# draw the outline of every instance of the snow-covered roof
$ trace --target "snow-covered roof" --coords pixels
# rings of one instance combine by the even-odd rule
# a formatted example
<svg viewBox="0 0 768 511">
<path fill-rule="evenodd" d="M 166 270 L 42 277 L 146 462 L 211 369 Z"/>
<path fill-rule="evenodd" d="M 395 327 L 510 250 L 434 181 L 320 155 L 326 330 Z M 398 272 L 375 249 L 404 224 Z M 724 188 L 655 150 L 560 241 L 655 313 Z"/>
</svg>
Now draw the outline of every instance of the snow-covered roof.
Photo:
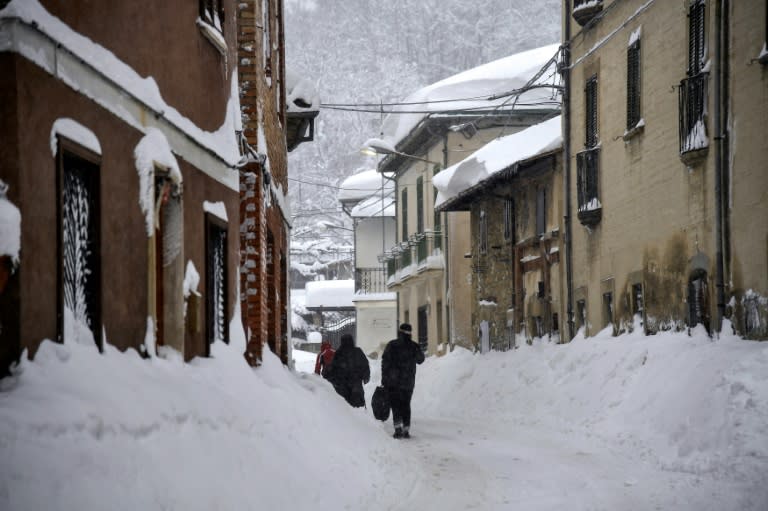
<svg viewBox="0 0 768 511">
<path fill-rule="evenodd" d="M 354 292 L 355 282 L 351 278 L 350 280 L 334 280 L 314 281 L 306 283 L 305 306 L 308 308 L 317 308 L 321 307 L 331 309 L 344 307 L 349 308 L 353 307 Z"/>
<path fill-rule="evenodd" d="M 320 102 L 318 93 L 314 85 L 307 79 L 290 70 L 286 70 L 285 76 L 286 84 L 286 107 L 288 112 L 317 112 L 319 109 Z"/>
<path fill-rule="evenodd" d="M 394 197 L 394 183 L 390 180 L 385 179 L 377 170 L 364 170 L 345 179 L 342 183 L 337 197 L 340 202 L 346 202 L 355 204 L 350 213 L 351 217 L 358 218 L 389 216 L 395 216 Z"/>
<path fill-rule="evenodd" d="M 433 177 L 433 183 L 439 192 L 435 202 L 435 208 L 477 185 L 497 172 L 509 167 L 514 164 L 562 147 L 561 116 L 557 116 L 551 119 L 510 135 L 493 140 L 481 148 L 469 157 L 439 173 Z"/>
<path fill-rule="evenodd" d="M 387 217 L 395 217 L 395 207 L 394 192 L 391 190 L 383 196 L 372 196 L 360 202 L 351 210 L 350 215 L 354 218 Z"/>
<path fill-rule="evenodd" d="M 341 183 L 337 197 L 339 201 L 346 201 L 363 200 L 375 194 L 380 195 L 382 187 L 387 191 L 393 190 L 394 186 L 392 180 L 385 180 L 380 172 L 374 169 L 362 171 L 347 178 Z"/>
<path fill-rule="evenodd" d="M 490 101 L 489 97 L 506 93 L 523 86 L 558 52 L 559 44 L 553 44 L 512 55 L 457 74 L 416 91 L 402 101 L 405 105 L 395 106 L 394 110 L 412 111 L 417 110 L 425 113 L 390 114 L 385 118 L 382 129 L 383 140 L 392 146 L 396 146 L 428 115 L 449 110 L 486 110 L 503 106 L 510 109 L 514 101 L 507 95 Z M 519 97 L 515 108 L 536 107 L 539 103 L 551 101 L 552 90 L 548 88 L 531 89 Z"/>
</svg>

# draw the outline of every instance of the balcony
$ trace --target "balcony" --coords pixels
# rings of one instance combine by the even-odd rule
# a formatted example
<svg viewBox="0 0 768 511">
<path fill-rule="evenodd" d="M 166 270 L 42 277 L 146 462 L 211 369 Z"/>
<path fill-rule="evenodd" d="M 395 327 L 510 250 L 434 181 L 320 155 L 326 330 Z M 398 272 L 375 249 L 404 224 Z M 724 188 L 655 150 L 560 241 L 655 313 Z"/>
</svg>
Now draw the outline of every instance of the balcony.
<svg viewBox="0 0 768 511">
<path fill-rule="evenodd" d="M 574 0 L 574 6 L 572 11 L 572 15 L 574 19 L 580 26 L 584 26 L 603 10 L 603 0 Z"/>
<path fill-rule="evenodd" d="M 708 149 L 708 141 L 705 115 L 707 103 L 707 93 L 708 73 L 700 73 L 680 81 L 679 91 L 679 143 L 681 158 L 687 163 L 691 160 L 705 156 Z"/>
<path fill-rule="evenodd" d="M 386 284 L 390 286 L 402 281 L 417 272 L 421 273 L 427 270 L 444 268 L 442 258 L 432 257 L 439 255 L 442 249 L 442 237 L 440 231 L 425 231 L 425 232 L 414 235 L 406 242 L 401 243 L 383 255 L 382 259 L 386 266 Z"/>
<path fill-rule="evenodd" d="M 599 165 L 600 147 L 594 147 L 576 154 L 577 162 L 577 187 L 578 217 L 580 222 L 586 226 L 593 226 L 599 223 L 601 219 L 601 213 L 602 207 L 599 198 Z"/>
<path fill-rule="evenodd" d="M 386 286 L 387 274 L 384 268 L 357 268 L 355 271 L 355 292 L 358 294 L 371 294 L 387 292 Z"/>
</svg>

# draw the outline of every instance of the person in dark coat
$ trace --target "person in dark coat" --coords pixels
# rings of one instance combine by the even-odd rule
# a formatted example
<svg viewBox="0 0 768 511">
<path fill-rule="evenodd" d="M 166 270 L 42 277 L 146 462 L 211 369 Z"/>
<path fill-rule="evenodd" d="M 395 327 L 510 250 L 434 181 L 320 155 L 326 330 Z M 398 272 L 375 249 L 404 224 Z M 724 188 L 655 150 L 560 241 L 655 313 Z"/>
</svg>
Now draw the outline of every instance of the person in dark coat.
<svg viewBox="0 0 768 511">
<path fill-rule="evenodd" d="M 351 334 L 343 334 L 340 340 L 340 346 L 334 355 L 332 363 L 326 371 L 326 377 L 333 385 L 338 394 L 345 398 L 352 407 L 361 407 L 365 405 L 365 400 L 363 384 L 368 382 L 370 378 L 370 369 L 368 359 L 360 348 L 355 346 L 354 339 Z"/>
<path fill-rule="evenodd" d="M 416 365 L 424 362 L 425 356 L 420 346 L 411 339 L 412 329 L 410 324 L 404 323 L 399 326 L 398 338 L 388 342 L 382 357 L 382 384 L 387 391 L 390 400 L 395 430 L 393 438 L 410 438 L 409 432 L 411 415 L 411 400 L 415 384 Z"/>
</svg>

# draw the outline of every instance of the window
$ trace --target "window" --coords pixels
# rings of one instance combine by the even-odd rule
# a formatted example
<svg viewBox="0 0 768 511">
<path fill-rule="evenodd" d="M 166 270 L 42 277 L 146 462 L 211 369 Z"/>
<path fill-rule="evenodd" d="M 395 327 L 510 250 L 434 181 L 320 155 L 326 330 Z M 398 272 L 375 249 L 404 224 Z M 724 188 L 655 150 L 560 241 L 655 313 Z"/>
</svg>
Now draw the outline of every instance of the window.
<svg viewBox="0 0 768 511">
<path fill-rule="evenodd" d="M 206 268 L 207 320 L 206 325 L 208 346 L 214 342 L 228 342 L 227 312 L 227 235 L 226 224 L 221 220 L 207 213 L 206 218 Z"/>
<path fill-rule="evenodd" d="M 262 39 L 263 61 L 264 71 L 269 85 L 271 86 L 272 69 L 271 48 L 272 43 L 271 32 L 271 0 L 262 0 Z"/>
<path fill-rule="evenodd" d="M 199 13 L 200 19 L 216 29 L 220 33 L 223 35 L 224 31 L 223 27 L 225 18 L 224 19 L 223 0 L 200 0 L 199 5 Z"/>
<path fill-rule="evenodd" d="M 632 288 L 633 314 L 638 315 L 642 317 L 644 308 L 643 301 L 643 291 L 642 284 L 638 283 L 633 285 Z"/>
<path fill-rule="evenodd" d="M 576 306 L 576 317 L 577 329 L 585 328 L 587 324 L 586 307 L 586 301 L 583 299 L 577 301 Z"/>
<path fill-rule="evenodd" d="M 408 238 L 408 199 L 407 188 L 403 188 L 401 192 L 401 239 L 404 243 Z"/>
<path fill-rule="evenodd" d="M 485 211 L 480 211 L 479 224 L 479 246 L 480 254 L 486 254 L 488 245 L 487 221 L 487 217 Z"/>
<path fill-rule="evenodd" d="M 689 44 L 688 53 L 689 59 L 687 76 L 695 76 L 702 72 L 706 62 L 705 47 L 705 9 L 706 5 L 704 0 L 695 0 L 691 3 L 688 17 L 689 31 Z"/>
<path fill-rule="evenodd" d="M 688 152 L 701 150 L 708 147 L 705 119 L 708 75 L 706 68 L 705 11 L 706 6 L 704 0 L 694 0 L 691 4 L 688 17 L 689 39 L 687 77 L 681 81 L 679 89 L 679 121 L 680 153 L 684 154 Z"/>
<path fill-rule="evenodd" d="M 542 187 L 537 189 L 536 216 L 536 236 L 542 236 L 546 231 L 546 188 Z"/>
<path fill-rule="evenodd" d="M 424 189 L 423 176 L 419 176 L 416 183 L 417 205 L 416 204 L 417 210 L 416 212 L 417 216 L 417 224 L 416 233 L 424 233 Z"/>
<path fill-rule="evenodd" d="M 514 235 L 514 203 L 512 199 L 506 199 L 504 203 L 504 239 L 507 241 L 514 241 L 513 237 Z"/>
<path fill-rule="evenodd" d="M 694 327 L 699 324 L 703 324 L 709 332 L 708 284 L 707 286 L 707 274 L 703 271 L 699 271 L 690 276 L 689 282 L 687 299 L 689 310 L 689 319 L 688 323 L 689 327 Z"/>
<path fill-rule="evenodd" d="M 597 147 L 577 153 L 577 188 L 578 218 L 583 225 L 595 225 L 601 220 L 601 203 L 599 199 L 599 191 L 598 187 L 599 177 L 599 163 L 600 149 Z"/>
<path fill-rule="evenodd" d="M 438 249 L 442 247 L 442 236 L 441 229 L 442 231 L 441 220 L 441 213 L 435 209 L 434 214 L 434 248 Z M 433 205 L 437 200 L 438 191 L 436 187 L 433 187 L 433 194 L 434 200 Z"/>
<path fill-rule="evenodd" d="M 635 41 L 630 44 L 627 51 L 627 123 L 626 127 L 627 131 L 634 129 L 638 124 L 641 118 L 640 107 L 641 96 L 640 91 L 640 39 L 638 35 Z"/>
<path fill-rule="evenodd" d="M 613 300 L 611 292 L 607 292 L 603 294 L 603 306 L 604 326 L 609 326 L 613 324 Z"/>
<path fill-rule="evenodd" d="M 99 165 L 90 158 L 86 159 L 76 148 L 71 152 L 61 149 L 64 140 L 60 140 L 58 158 L 58 251 L 59 255 L 58 340 L 66 342 L 95 343 L 101 351 L 102 345 L 101 306 L 100 207 Z M 73 339 L 65 339 L 65 335 L 73 335 Z"/>
<path fill-rule="evenodd" d="M 594 75 L 587 80 L 585 91 L 585 147 L 590 149 L 598 145 L 598 85 L 597 75 Z"/>
</svg>

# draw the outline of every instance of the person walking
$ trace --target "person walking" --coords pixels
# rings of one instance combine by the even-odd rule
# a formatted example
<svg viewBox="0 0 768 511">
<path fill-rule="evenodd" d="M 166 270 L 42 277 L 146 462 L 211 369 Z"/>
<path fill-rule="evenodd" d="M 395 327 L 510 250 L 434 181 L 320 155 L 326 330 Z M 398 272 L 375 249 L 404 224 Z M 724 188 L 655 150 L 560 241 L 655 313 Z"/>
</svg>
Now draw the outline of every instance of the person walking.
<svg viewBox="0 0 768 511">
<path fill-rule="evenodd" d="M 326 377 L 333 385 L 338 394 L 345 398 L 352 407 L 361 407 L 365 405 L 365 400 L 363 384 L 368 382 L 370 378 L 370 366 L 367 358 L 361 349 L 355 346 L 354 338 L 349 334 L 343 334 L 340 340 L 340 346 L 334 356 L 330 367 L 326 372 Z"/>
<path fill-rule="evenodd" d="M 394 438 L 410 438 L 409 430 L 411 419 L 411 400 L 415 384 L 416 365 L 424 362 L 425 358 L 423 351 L 412 339 L 412 328 L 410 324 L 404 323 L 399 326 L 398 337 L 388 343 L 382 357 L 382 384 L 386 390 L 391 404 L 394 429 L 395 427 Z"/>
<path fill-rule="evenodd" d="M 321 343 L 320 351 L 317 357 L 314 372 L 319 375 L 326 377 L 326 372 L 332 363 L 335 353 L 335 351 L 329 341 L 326 340 Z"/>
</svg>

